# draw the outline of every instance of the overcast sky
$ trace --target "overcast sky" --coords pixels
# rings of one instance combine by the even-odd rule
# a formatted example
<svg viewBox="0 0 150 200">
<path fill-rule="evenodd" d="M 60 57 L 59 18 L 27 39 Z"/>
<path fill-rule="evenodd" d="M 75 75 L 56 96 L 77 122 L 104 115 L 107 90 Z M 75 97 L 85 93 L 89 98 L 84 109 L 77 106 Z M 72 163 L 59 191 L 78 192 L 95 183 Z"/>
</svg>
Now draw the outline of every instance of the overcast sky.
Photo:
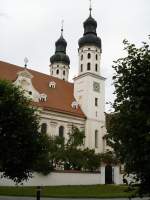
<svg viewBox="0 0 150 200">
<path fill-rule="evenodd" d="M 71 61 L 70 70 L 70 81 L 78 72 L 78 40 L 83 34 L 83 23 L 89 15 L 89 0 L 0 0 L 0 60 L 1 60 L 22 66 L 24 65 L 24 57 L 28 57 L 29 61 L 29 68 L 49 74 L 49 59 L 53 54 L 55 50 L 55 41 L 60 37 L 61 20 L 64 19 L 64 36 L 68 44 L 67 49 L 67 53 L 69 56 Z M 102 40 L 102 54 L 101 67 L 102 75 L 107 78 L 106 83 L 106 101 L 113 101 L 113 94 L 112 80 L 111 80 L 113 73 L 112 67 L 113 61 L 122 56 L 123 56 L 123 47 L 122 42 L 125 38 L 134 43 L 140 45 L 142 41 L 146 41 L 150 32 L 150 0 L 92 0 L 92 15 L 96 20 L 98 24 L 97 32 Z"/>
</svg>

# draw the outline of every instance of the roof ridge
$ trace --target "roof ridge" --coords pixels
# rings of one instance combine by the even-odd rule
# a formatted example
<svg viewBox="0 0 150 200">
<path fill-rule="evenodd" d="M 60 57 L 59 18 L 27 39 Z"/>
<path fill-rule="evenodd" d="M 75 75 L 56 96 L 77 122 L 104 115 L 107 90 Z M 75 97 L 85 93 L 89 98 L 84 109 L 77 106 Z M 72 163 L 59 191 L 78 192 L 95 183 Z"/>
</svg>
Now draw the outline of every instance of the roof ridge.
<svg viewBox="0 0 150 200">
<path fill-rule="evenodd" d="M 58 78 L 47 74 L 42 72 L 37 71 L 32 69 L 27 68 L 25 69 L 34 73 L 35 72 L 45 76 L 49 76 L 49 77 L 57 80 L 62 81 L 64 82 L 65 81 Z M 17 64 L 14 64 L 0 60 L 0 62 L 7 64 L 12 65 L 23 70 L 24 70 L 24 67 L 16 65 Z M 65 83 L 69 84 L 74 85 L 74 83 L 68 81 Z"/>
</svg>

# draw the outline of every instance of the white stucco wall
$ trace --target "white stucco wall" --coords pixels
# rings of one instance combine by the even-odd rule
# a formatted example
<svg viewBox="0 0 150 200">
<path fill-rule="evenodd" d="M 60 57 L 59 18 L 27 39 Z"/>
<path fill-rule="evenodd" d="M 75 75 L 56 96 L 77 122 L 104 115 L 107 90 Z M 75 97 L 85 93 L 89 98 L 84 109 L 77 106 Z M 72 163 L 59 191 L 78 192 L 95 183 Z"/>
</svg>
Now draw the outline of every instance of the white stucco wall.
<svg viewBox="0 0 150 200">
<path fill-rule="evenodd" d="M 65 171 L 57 172 L 53 172 L 46 176 L 44 176 L 40 174 L 35 173 L 33 174 L 33 178 L 30 178 L 27 182 L 23 182 L 23 185 L 26 186 L 50 186 L 69 185 L 90 185 L 101 184 L 105 184 L 105 166 L 101 166 L 100 170 L 101 172 L 94 173 L 90 173 L 86 172 L 87 173 L 71 172 L 63 172 Z M 119 169 L 118 166 L 114 166 L 114 184 L 122 184 L 122 174 L 119 173 Z M 8 179 L 4 178 L 0 178 L 0 186 L 14 186 L 15 184 L 14 182 Z M 0 175 L 1 177 L 1 172 Z"/>
<path fill-rule="evenodd" d="M 99 173 L 61 173 L 53 172 L 46 176 L 45 176 L 38 174 L 35 173 L 33 178 L 29 179 L 29 181 L 23 183 L 24 186 L 35 186 L 39 185 L 41 186 L 45 186 L 66 185 L 88 185 L 97 184 L 101 184 L 101 174 Z M 15 185 L 14 182 L 5 178 L 1 178 L 3 179 L 0 179 L 0 186 L 11 186 Z"/>
<path fill-rule="evenodd" d="M 45 123 L 47 124 L 47 134 L 50 136 L 58 136 L 59 134 L 59 127 L 62 126 L 64 127 L 64 135 L 66 142 L 68 138 L 68 134 L 71 130 L 73 125 L 74 126 L 77 127 L 81 130 L 85 129 L 85 119 L 61 113 L 58 113 L 50 111 L 46 111 L 41 109 L 40 111 L 39 109 L 40 119 L 40 124 Z"/>
<path fill-rule="evenodd" d="M 85 136 L 86 134 L 85 142 L 85 146 L 89 148 L 94 149 L 96 153 L 99 153 L 103 152 L 104 148 L 103 136 L 106 134 L 105 125 L 105 114 L 104 116 L 105 108 L 105 84 L 104 86 L 105 79 L 102 77 L 88 72 L 84 74 L 79 76 L 74 79 L 74 95 L 77 101 L 81 107 L 87 118 L 86 120 L 85 129 Z M 94 82 L 98 83 L 100 85 L 100 89 L 99 92 L 94 90 L 93 87 Z M 95 148 L 95 131 L 98 131 L 98 143 L 99 143 L 97 148 Z M 99 99 L 98 100 L 98 104 L 96 107 L 95 102 L 95 98 Z"/>
</svg>

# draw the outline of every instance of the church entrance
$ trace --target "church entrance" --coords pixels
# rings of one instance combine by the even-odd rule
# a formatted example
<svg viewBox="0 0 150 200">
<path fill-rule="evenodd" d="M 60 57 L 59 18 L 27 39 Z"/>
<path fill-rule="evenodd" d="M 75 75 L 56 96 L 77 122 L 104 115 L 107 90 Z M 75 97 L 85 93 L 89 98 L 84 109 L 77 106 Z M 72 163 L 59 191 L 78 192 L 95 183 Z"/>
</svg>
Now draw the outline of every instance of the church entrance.
<svg viewBox="0 0 150 200">
<path fill-rule="evenodd" d="M 113 182 L 113 181 L 112 174 L 113 176 L 112 171 L 113 173 L 112 166 L 110 165 L 106 165 L 105 168 L 105 184 L 112 184 Z"/>
</svg>

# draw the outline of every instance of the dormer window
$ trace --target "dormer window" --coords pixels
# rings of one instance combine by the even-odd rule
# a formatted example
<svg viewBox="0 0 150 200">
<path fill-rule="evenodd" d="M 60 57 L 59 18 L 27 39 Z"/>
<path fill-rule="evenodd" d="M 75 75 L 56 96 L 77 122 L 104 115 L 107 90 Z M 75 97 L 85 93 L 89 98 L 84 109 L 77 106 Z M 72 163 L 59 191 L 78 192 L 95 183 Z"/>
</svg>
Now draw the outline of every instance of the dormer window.
<svg viewBox="0 0 150 200">
<path fill-rule="evenodd" d="M 56 87 L 56 83 L 54 81 L 50 81 L 49 84 L 50 89 L 51 88 L 55 88 Z"/>
<path fill-rule="evenodd" d="M 39 100 L 43 102 L 45 102 L 47 99 L 47 95 L 43 93 L 44 94 L 40 94 L 40 96 Z"/>
<path fill-rule="evenodd" d="M 78 107 L 78 103 L 75 101 L 73 101 L 71 105 L 73 107 L 71 108 L 77 109 Z"/>
</svg>

